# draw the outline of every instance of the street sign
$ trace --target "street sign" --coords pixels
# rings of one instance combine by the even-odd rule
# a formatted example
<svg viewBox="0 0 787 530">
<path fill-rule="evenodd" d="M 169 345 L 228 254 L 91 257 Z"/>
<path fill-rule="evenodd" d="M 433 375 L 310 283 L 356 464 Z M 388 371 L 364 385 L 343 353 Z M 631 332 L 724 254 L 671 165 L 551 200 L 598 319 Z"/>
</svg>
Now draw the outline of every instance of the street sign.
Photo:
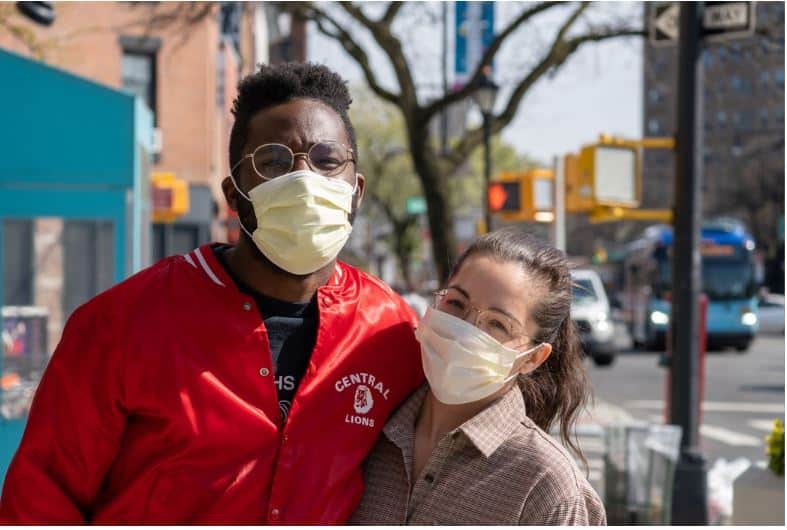
<svg viewBox="0 0 787 530">
<path fill-rule="evenodd" d="M 661 2 L 659 3 L 654 3 L 650 5 L 649 31 L 649 37 L 650 41 L 653 46 L 666 46 L 675 45 L 677 41 L 679 33 L 679 7 L 677 3 L 673 2 L 667 3 Z"/>
<path fill-rule="evenodd" d="M 704 2 L 701 33 L 703 38 L 707 41 L 724 41 L 752 36 L 755 28 L 755 2 L 744 2 L 716 1 L 714 2 Z M 654 2 L 650 7 L 649 24 L 649 39 L 651 44 L 656 47 L 676 45 L 679 35 L 679 6 L 677 2 Z"/>
<path fill-rule="evenodd" d="M 716 2 L 705 2 L 702 27 L 705 40 L 712 41 L 722 41 L 748 37 L 753 35 L 755 27 L 755 2 L 724 2 L 718 1 Z"/>
<path fill-rule="evenodd" d="M 410 197 L 406 199 L 405 210 L 408 215 L 418 215 L 426 213 L 427 210 L 425 198 L 423 197 L 418 196 L 414 197 Z"/>
<path fill-rule="evenodd" d="M 467 81 L 477 66 L 484 53 L 494 39 L 495 6 L 493 1 L 456 1 L 455 9 L 455 88 L 461 88 Z"/>
</svg>

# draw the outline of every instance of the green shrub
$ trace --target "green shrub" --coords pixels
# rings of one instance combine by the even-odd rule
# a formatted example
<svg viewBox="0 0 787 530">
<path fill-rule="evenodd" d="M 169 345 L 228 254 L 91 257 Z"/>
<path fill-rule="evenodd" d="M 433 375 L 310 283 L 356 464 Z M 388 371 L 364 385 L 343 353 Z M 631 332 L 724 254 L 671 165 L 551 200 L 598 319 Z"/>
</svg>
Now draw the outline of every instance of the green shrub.
<svg viewBox="0 0 787 530">
<path fill-rule="evenodd" d="M 784 458 L 785 449 L 784 424 L 782 420 L 776 419 L 774 422 L 774 427 L 772 431 L 766 438 L 766 453 L 769 458 L 769 467 L 777 476 L 784 476 L 785 467 Z"/>
</svg>

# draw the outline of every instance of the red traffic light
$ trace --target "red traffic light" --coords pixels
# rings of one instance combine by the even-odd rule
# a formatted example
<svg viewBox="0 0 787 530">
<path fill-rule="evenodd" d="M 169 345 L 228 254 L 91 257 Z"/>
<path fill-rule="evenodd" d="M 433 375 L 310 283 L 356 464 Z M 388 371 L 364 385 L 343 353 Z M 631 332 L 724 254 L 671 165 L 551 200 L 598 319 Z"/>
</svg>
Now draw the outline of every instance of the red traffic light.
<svg viewBox="0 0 787 530">
<path fill-rule="evenodd" d="M 487 203 L 490 212 L 517 212 L 521 209 L 520 190 L 520 182 L 496 182 L 490 184 L 487 191 Z"/>
</svg>

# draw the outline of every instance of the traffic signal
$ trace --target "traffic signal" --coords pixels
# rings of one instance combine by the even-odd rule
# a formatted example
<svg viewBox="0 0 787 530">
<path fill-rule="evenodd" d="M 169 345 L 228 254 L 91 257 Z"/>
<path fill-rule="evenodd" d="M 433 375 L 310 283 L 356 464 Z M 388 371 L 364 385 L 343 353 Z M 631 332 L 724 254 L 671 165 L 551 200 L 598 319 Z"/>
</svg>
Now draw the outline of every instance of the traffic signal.
<svg viewBox="0 0 787 530">
<path fill-rule="evenodd" d="M 594 207 L 601 206 L 635 208 L 639 206 L 641 192 L 639 150 L 636 146 L 602 137 L 601 143 L 583 146 L 576 161 L 575 175 L 566 179 L 575 186 L 567 194 L 567 211 L 588 211 L 588 190 Z"/>
<path fill-rule="evenodd" d="M 189 186 L 187 181 L 177 178 L 174 173 L 168 172 L 153 172 L 151 175 L 151 186 L 152 220 L 155 223 L 170 223 L 189 212 L 190 207 L 189 198 Z"/>
<path fill-rule="evenodd" d="M 487 200 L 488 208 L 491 213 L 520 212 L 521 207 L 521 182 L 517 181 L 511 181 L 509 182 L 495 182 L 490 184 L 487 191 Z"/>
</svg>

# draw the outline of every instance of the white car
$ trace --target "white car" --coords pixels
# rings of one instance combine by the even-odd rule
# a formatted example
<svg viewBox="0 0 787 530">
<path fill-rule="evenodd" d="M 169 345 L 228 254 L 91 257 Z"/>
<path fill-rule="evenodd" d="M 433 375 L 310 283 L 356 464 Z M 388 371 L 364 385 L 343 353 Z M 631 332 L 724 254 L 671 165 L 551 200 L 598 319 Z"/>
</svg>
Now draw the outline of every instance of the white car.
<svg viewBox="0 0 787 530">
<path fill-rule="evenodd" d="M 784 334 L 785 330 L 785 318 L 784 305 L 785 299 L 784 295 L 774 294 L 767 294 L 759 299 L 758 310 L 759 334 Z"/>
<path fill-rule="evenodd" d="M 577 269 L 570 272 L 574 283 L 571 310 L 571 317 L 577 326 L 585 353 L 593 359 L 597 366 L 606 366 L 612 364 L 616 353 L 614 342 L 614 324 L 612 320 L 610 304 L 601 280 L 597 272 L 589 269 Z"/>
</svg>

